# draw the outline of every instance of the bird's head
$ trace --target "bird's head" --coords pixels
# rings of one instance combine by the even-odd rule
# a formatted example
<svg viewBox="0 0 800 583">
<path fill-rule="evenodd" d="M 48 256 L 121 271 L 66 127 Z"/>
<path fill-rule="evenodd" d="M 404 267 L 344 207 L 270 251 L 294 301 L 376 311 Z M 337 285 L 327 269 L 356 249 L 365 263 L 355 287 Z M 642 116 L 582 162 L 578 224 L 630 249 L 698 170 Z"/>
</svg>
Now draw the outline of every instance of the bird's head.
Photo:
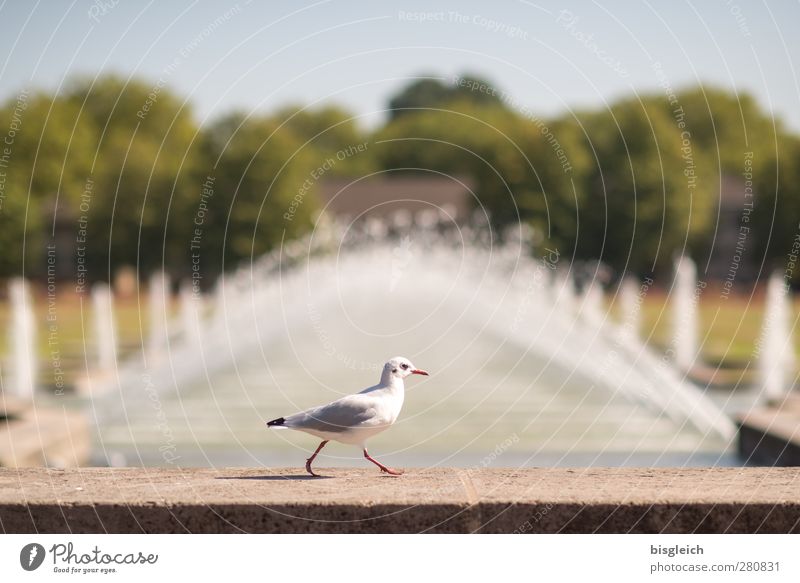
<svg viewBox="0 0 800 583">
<path fill-rule="evenodd" d="M 401 357 L 394 357 L 387 362 L 384 366 L 383 375 L 384 378 L 396 378 L 403 379 L 413 374 L 428 376 L 428 372 L 416 368 L 407 358 Z"/>
</svg>

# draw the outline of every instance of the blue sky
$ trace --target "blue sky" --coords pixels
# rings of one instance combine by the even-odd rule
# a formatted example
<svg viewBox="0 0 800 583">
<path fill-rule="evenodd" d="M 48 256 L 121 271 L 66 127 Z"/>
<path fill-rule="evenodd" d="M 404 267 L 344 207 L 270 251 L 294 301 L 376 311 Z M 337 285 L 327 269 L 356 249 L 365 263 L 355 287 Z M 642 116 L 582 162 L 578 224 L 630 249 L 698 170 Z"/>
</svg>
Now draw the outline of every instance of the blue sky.
<svg viewBox="0 0 800 583">
<path fill-rule="evenodd" d="M 798 77 L 800 3 L 714 0 L 706 2 L 524 2 L 305 2 L 213 1 L 137 2 L 122 0 L 43 2 L 17 0 L 0 3 L 0 98 L 9 98 L 23 87 L 55 90 L 72 75 L 109 72 L 144 77 L 154 84 L 159 80 L 188 99 L 201 121 L 236 109 L 268 111 L 289 103 L 340 103 L 361 116 L 365 125 L 380 122 L 387 99 L 410 79 L 422 75 L 450 77 L 466 70 L 485 77 L 538 115 L 555 115 L 573 108 L 601 107 L 610 100 L 636 92 L 662 92 L 654 63 L 659 63 L 669 84 L 677 88 L 700 83 L 748 91 L 796 131 L 800 131 L 800 84 Z"/>
</svg>

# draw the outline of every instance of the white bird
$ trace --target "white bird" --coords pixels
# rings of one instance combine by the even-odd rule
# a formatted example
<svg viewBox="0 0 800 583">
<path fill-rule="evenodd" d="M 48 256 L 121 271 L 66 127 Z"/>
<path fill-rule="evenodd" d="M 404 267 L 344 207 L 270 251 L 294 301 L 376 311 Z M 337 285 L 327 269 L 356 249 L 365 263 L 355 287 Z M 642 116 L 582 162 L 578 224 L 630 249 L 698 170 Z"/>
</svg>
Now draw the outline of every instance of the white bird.
<svg viewBox="0 0 800 583">
<path fill-rule="evenodd" d="M 404 399 L 404 379 L 413 374 L 429 376 L 427 372 L 416 368 L 407 358 L 396 357 L 389 360 L 384 366 L 379 383 L 356 394 L 346 396 L 328 404 L 303 411 L 287 417 L 281 417 L 268 422 L 266 426 L 276 429 L 294 429 L 311 434 L 323 440 L 311 457 L 306 460 L 306 471 L 313 476 L 318 476 L 311 469 L 312 462 L 324 446 L 331 440 L 347 444 L 357 444 L 363 451 L 364 457 L 379 467 L 381 471 L 394 475 L 399 475 L 403 472 L 385 466 L 370 456 L 366 448 L 366 440 L 389 428 L 398 418 Z"/>
</svg>

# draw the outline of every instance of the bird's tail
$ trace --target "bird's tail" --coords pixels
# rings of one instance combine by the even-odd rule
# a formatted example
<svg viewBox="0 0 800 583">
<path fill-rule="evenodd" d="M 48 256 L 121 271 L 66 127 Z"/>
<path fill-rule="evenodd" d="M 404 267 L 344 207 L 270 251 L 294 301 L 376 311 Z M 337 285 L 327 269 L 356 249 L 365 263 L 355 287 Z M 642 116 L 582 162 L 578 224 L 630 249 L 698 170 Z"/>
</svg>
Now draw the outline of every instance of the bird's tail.
<svg viewBox="0 0 800 583">
<path fill-rule="evenodd" d="M 285 417 L 281 417 L 267 422 L 267 426 L 274 429 L 286 429 L 289 428 L 285 426 Z"/>
</svg>

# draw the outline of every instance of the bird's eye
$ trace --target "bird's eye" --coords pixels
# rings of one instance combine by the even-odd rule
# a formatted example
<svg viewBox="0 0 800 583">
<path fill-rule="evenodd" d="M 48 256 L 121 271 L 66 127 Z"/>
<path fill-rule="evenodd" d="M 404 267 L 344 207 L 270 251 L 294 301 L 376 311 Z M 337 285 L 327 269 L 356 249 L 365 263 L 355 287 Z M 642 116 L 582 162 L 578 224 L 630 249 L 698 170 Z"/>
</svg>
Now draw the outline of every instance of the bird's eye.
<svg viewBox="0 0 800 583">
<path fill-rule="evenodd" d="M 403 363 L 402 365 L 401 363 L 401 368 L 406 369 L 408 369 L 408 364 Z"/>
</svg>

